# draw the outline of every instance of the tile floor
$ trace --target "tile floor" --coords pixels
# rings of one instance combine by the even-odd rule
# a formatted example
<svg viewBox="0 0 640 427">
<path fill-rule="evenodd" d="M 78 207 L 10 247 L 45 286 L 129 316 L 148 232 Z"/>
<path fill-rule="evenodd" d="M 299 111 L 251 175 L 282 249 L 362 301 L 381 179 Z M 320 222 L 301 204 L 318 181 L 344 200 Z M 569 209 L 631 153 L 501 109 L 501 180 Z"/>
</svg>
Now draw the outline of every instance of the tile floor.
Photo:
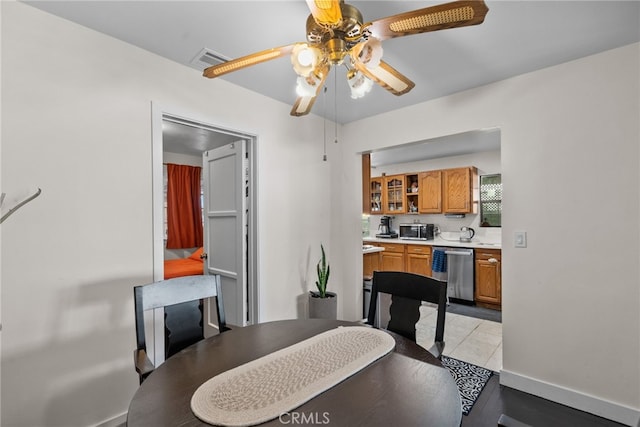
<svg viewBox="0 0 640 427">
<path fill-rule="evenodd" d="M 443 354 L 467 362 L 498 372 L 502 369 L 502 323 L 475 318 L 447 312 L 445 323 L 445 348 Z M 429 348 L 434 340 L 435 329 L 436 307 L 424 302 L 421 308 L 421 317 L 416 326 L 416 341 L 424 347 Z"/>
</svg>

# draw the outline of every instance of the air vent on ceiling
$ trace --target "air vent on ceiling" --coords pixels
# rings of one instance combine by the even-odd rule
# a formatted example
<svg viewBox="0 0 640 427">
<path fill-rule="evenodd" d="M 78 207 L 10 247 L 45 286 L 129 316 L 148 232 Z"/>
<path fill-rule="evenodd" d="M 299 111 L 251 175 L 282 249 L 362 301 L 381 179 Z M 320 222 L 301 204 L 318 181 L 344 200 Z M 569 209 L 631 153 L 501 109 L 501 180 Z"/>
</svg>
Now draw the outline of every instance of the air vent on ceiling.
<svg viewBox="0 0 640 427">
<path fill-rule="evenodd" d="M 229 61 L 231 59 L 226 57 L 219 53 L 207 48 L 203 48 L 191 61 L 190 63 L 194 66 L 200 70 Z"/>
</svg>

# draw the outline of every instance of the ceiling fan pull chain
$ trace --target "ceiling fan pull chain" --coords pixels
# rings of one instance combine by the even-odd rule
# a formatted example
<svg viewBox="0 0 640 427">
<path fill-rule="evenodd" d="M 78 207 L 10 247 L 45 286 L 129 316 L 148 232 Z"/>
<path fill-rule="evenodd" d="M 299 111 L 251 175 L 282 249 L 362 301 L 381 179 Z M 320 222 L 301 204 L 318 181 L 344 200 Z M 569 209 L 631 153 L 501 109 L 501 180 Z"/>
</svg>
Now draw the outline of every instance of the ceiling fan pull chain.
<svg viewBox="0 0 640 427">
<path fill-rule="evenodd" d="M 323 87 L 323 115 L 324 119 L 323 124 L 323 150 L 324 148 L 323 157 L 323 161 L 327 161 L 326 146 L 326 126 L 327 122 L 326 113 L 326 98 L 327 86 Z"/>
<path fill-rule="evenodd" d="M 338 143 L 338 139 L 337 118 L 337 67 L 334 67 L 334 122 L 335 136 L 334 143 Z"/>
</svg>

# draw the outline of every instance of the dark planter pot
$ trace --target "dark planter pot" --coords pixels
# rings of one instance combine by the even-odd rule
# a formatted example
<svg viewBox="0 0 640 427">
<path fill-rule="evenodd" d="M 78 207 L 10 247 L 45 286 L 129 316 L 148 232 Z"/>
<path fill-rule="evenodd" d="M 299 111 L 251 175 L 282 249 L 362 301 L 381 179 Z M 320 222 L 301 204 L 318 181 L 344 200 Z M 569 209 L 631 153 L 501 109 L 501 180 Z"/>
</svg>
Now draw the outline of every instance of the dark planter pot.
<svg viewBox="0 0 640 427">
<path fill-rule="evenodd" d="M 318 292 L 310 292 L 309 297 L 309 318 L 337 319 L 337 294 L 330 292 L 326 292 L 326 298 L 320 298 Z"/>
</svg>

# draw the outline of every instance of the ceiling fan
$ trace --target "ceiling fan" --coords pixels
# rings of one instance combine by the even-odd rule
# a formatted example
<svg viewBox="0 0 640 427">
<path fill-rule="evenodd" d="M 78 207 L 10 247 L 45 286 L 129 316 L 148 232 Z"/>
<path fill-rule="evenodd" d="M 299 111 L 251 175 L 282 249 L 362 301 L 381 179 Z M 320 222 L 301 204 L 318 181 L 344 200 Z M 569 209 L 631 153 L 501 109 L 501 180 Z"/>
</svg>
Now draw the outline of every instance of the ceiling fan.
<svg viewBox="0 0 640 427">
<path fill-rule="evenodd" d="M 359 10 L 341 0 L 306 0 L 311 12 L 306 23 L 306 41 L 269 49 L 206 68 L 203 73 L 204 77 L 213 78 L 241 69 L 290 54 L 293 67 L 298 76 L 296 91 L 298 96 L 291 111 L 292 116 L 301 116 L 309 113 L 320 90 L 323 86 L 331 67 L 343 64 L 348 68 L 347 77 L 353 98 L 361 97 L 370 90 L 374 82 L 395 95 L 401 95 L 410 91 L 416 84 L 382 60 L 382 40 L 433 31 L 482 24 L 488 9 L 483 0 L 463 0 L 419 9 L 365 23 Z"/>
</svg>

